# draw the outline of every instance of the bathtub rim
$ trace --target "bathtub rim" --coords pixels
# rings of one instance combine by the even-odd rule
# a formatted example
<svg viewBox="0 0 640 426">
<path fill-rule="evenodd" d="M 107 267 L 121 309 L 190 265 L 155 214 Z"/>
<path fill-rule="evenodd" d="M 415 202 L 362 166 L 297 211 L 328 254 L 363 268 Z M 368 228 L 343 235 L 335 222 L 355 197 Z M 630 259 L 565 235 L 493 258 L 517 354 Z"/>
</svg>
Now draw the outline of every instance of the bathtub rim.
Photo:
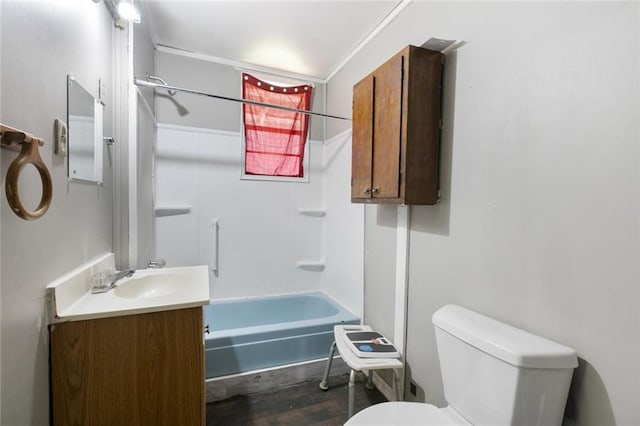
<svg viewBox="0 0 640 426">
<path fill-rule="evenodd" d="M 256 296 L 215 300 L 211 300 L 209 305 L 203 307 L 204 310 L 210 309 L 216 304 L 222 304 L 278 298 L 292 298 L 300 296 L 310 296 L 319 297 L 325 300 L 338 310 L 338 313 L 331 316 L 324 316 L 311 319 L 274 323 L 263 325 L 236 328 L 217 331 L 210 331 L 205 337 L 205 342 L 226 338 L 241 338 L 251 335 L 268 334 L 279 331 L 283 331 L 302 328 L 311 328 L 325 324 L 328 322 L 337 323 L 355 321 L 362 323 L 362 319 L 333 299 L 332 297 L 321 291 L 291 293 L 263 296 Z M 204 316 L 206 322 L 206 313 Z"/>
</svg>

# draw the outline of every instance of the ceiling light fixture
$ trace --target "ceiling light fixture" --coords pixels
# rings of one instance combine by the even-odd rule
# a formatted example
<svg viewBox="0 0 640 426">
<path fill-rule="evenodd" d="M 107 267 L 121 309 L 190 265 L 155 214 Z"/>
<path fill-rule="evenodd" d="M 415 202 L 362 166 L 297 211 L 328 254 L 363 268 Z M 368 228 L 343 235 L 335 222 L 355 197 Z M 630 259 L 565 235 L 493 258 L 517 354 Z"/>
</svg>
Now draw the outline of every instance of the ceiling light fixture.
<svg viewBox="0 0 640 426">
<path fill-rule="evenodd" d="M 141 17 L 140 13 L 131 0 L 122 0 L 118 3 L 117 10 L 120 18 L 125 20 L 130 21 L 137 23 L 141 23 Z"/>
</svg>

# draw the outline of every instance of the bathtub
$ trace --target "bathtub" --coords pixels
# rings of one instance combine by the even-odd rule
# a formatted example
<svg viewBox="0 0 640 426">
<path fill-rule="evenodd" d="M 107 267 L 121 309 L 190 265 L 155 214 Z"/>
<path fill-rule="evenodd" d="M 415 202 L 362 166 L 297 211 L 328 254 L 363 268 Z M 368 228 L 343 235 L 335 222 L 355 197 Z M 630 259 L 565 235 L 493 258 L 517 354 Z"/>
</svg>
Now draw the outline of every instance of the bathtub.
<svg viewBox="0 0 640 426">
<path fill-rule="evenodd" d="M 205 334 L 205 361 L 207 378 L 212 378 L 291 364 L 326 357 L 333 338 L 333 326 L 337 324 L 360 324 L 359 318 L 321 292 L 270 297 L 215 301 L 204 308 L 205 324 L 209 326 L 209 334 Z"/>
</svg>

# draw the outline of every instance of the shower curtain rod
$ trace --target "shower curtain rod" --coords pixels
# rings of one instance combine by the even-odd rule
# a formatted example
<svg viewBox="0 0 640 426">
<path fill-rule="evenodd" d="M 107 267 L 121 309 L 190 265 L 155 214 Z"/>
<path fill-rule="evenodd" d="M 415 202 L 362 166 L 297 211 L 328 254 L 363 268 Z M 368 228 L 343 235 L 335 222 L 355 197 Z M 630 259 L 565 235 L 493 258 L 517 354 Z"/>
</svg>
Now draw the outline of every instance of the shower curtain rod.
<svg viewBox="0 0 640 426">
<path fill-rule="evenodd" d="M 351 119 L 339 116 L 332 115 L 297 109 L 283 106 L 236 98 L 228 97 L 190 89 L 173 86 L 166 84 L 156 83 L 136 78 L 134 78 L 134 84 L 138 86 L 164 89 L 205 96 L 218 99 L 271 108 L 294 112 L 335 119 L 351 121 Z"/>
</svg>

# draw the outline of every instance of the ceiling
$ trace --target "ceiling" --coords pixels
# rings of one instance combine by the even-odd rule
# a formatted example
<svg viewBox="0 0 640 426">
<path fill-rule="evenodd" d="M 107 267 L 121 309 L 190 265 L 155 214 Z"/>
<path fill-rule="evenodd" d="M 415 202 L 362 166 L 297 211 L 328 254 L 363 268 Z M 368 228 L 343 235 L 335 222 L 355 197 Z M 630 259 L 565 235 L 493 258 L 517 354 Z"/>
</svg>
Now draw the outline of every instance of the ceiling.
<svg viewBox="0 0 640 426">
<path fill-rule="evenodd" d="M 160 48 L 169 48 L 217 58 L 227 61 L 255 65 L 307 76 L 323 80 L 335 72 L 358 46 L 396 13 L 407 0 L 300 0 L 296 1 L 274 0 L 251 1 L 239 0 L 139 0 L 144 21 L 149 25 L 153 39 Z"/>
</svg>

